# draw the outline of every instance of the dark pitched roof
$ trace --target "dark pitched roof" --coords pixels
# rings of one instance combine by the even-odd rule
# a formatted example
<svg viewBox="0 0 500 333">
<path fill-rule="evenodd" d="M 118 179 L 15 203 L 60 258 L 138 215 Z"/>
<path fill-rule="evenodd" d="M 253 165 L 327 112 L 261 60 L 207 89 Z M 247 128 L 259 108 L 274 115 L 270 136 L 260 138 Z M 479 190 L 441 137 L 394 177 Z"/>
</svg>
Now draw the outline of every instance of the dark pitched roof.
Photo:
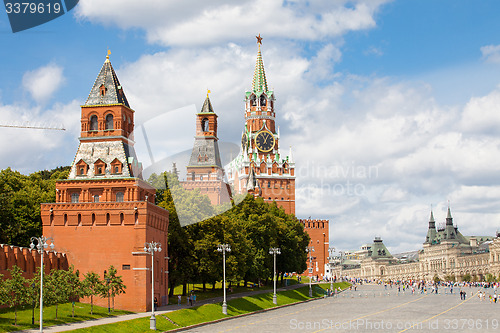
<svg viewBox="0 0 500 333">
<path fill-rule="evenodd" d="M 130 107 L 116 74 L 108 57 L 107 58 L 98 75 L 87 99 L 85 105 L 96 105 L 119 104 L 123 104 L 128 107 Z"/>
<path fill-rule="evenodd" d="M 201 109 L 200 113 L 214 113 L 214 111 L 209 98 L 208 93 L 207 96 L 205 100 Z"/>
<path fill-rule="evenodd" d="M 222 168 L 219 149 L 217 141 L 213 139 L 208 139 L 197 137 L 195 140 L 188 167 L 197 166 L 216 166 Z"/>
</svg>

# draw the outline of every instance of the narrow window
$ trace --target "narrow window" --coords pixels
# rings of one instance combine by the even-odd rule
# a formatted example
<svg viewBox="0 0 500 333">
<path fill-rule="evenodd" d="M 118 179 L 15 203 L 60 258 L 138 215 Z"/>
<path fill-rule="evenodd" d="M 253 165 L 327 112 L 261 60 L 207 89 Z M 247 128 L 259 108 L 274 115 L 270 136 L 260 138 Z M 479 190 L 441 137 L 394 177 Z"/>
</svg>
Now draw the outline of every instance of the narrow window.
<svg viewBox="0 0 500 333">
<path fill-rule="evenodd" d="M 250 98 L 251 102 L 251 106 L 256 106 L 256 96 L 254 95 L 253 94 Z"/>
<path fill-rule="evenodd" d="M 266 97 L 263 95 L 261 95 L 260 100 L 260 105 L 262 106 L 266 106 Z"/>
<path fill-rule="evenodd" d="M 96 202 L 99 202 L 99 195 L 94 195 L 93 199 L 95 203 Z"/>
<path fill-rule="evenodd" d="M 90 119 L 90 130 L 93 131 L 97 131 L 98 129 L 98 119 L 96 115 L 92 115 Z"/>
<path fill-rule="evenodd" d="M 207 118 L 203 118 L 201 125 L 202 125 L 202 131 L 204 132 L 208 132 L 209 130 L 209 120 Z"/>
<path fill-rule="evenodd" d="M 82 166 L 80 169 L 80 175 L 84 175 L 84 169 Z"/>
<path fill-rule="evenodd" d="M 122 192 L 117 192 L 116 195 L 116 202 L 123 202 L 124 200 L 124 193 Z"/>
<path fill-rule="evenodd" d="M 117 173 L 119 173 L 119 167 L 117 166 L 114 167 L 114 172 Z"/>
<path fill-rule="evenodd" d="M 192 181 L 195 181 L 195 172 L 192 172 Z"/>
<path fill-rule="evenodd" d="M 71 196 L 71 202 L 74 203 L 78 203 L 79 201 L 79 193 L 72 193 Z"/>
<path fill-rule="evenodd" d="M 105 128 L 106 130 L 110 130 L 114 128 L 113 117 L 113 115 L 112 114 L 108 114 L 106 117 L 106 124 Z"/>
</svg>

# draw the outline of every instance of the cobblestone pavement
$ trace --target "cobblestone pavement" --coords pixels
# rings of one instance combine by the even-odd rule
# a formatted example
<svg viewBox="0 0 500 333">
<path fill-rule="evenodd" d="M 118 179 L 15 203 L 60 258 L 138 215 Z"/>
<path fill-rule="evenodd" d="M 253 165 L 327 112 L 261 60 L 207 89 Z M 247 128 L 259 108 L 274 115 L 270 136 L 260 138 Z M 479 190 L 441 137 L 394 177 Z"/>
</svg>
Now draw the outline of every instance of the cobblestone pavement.
<svg viewBox="0 0 500 333">
<path fill-rule="evenodd" d="M 414 292 L 408 291 L 398 293 L 397 289 L 375 285 L 358 286 L 357 291 L 346 291 L 336 298 L 326 298 L 239 318 L 232 319 L 187 330 L 185 332 L 253 332 L 361 332 L 500 332 L 500 303 L 490 303 L 488 296 L 484 302 L 477 297 L 477 291 L 485 289 L 487 293 L 492 293 L 493 289 L 464 288 L 467 294 L 467 300 L 460 300 L 459 289 L 455 288 L 452 295 L 448 289 L 440 288 L 438 294 Z"/>
</svg>

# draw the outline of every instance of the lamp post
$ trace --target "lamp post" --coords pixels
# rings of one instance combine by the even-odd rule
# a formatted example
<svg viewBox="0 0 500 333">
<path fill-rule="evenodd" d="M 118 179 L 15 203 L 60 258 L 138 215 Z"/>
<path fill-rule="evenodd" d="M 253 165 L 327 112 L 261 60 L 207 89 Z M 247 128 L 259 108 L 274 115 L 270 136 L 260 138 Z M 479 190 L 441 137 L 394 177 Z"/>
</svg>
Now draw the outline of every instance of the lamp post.
<svg viewBox="0 0 500 333">
<path fill-rule="evenodd" d="M 274 257 L 274 266 L 273 277 L 274 285 L 273 302 L 276 306 L 277 304 L 276 283 L 276 256 L 277 254 L 281 254 L 280 249 L 281 248 L 270 248 L 269 250 L 269 254 L 272 254 Z"/>
<path fill-rule="evenodd" d="M 161 252 L 161 243 L 157 242 L 149 242 L 151 243 L 146 242 L 144 245 L 144 251 L 151 255 L 151 272 L 152 294 L 152 299 L 151 297 L 152 305 L 150 323 L 150 329 L 152 330 L 156 330 L 155 306 L 154 301 L 154 253 L 157 252 Z"/>
<path fill-rule="evenodd" d="M 328 264 L 330 273 L 330 283 L 331 281 L 330 291 L 333 292 L 333 274 L 332 270 L 333 264 L 332 266 L 331 262 L 333 259 L 333 255 L 336 249 L 334 248 L 336 247 L 329 247 L 328 251 L 330 256 L 329 256 L 328 260 L 329 260 Z"/>
<path fill-rule="evenodd" d="M 230 245 L 228 244 L 219 244 L 217 250 L 218 252 L 222 252 L 223 254 L 223 296 L 222 313 L 226 315 L 227 315 L 227 311 L 226 292 L 226 288 L 225 259 L 225 253 L 231 251 Z"/>
<path fill-rule="evenodd" d="M 37 251 L 41 254 L 41 261 L 40 284 L 40 332 L 43 332 L 43 280 L 44 268 L 43 259 L 45 250 L 48 246 L 53 251 L 54 245 L 53 238 L 49 237 L 50 238 L 44 237 L 43 235 L 39 237 L 31 237 L 30 242 L 31 240 L 30 248 L 33 249 L 36 247 Z M 35 246 L 34 241 L 38 242 Z M 50 245 L 47 244 L 47 241 L 49 241 Z"/>
<path fill-rule="evenodd" d="M 106 280 L 107 284 L 107 290 L 108 306 L 108 315 L 110 315 L 110 291 L 109 289 L 110 279 L 107 275 L 107 271 L 105 270 L 104 270 L 104 276 Z"/>
<path fill-rule="evenodd" d="M 32 317 L 32 325 L 34 325 L 34 317 L 35 303 L 36 303 L 34 295 L 35 295 L 35 285 L 34 281 L 31 285 L 31 286 L 33 289 L 33 300 Z"/>
<path fill-rule="evenodd" d="M 306 250 L 309 254 L 309 259 L 310 263 L 309 274 L 310 281 L 309 282 L 309 297 L 312 297 L 312 279 L 313 267 L 312 260 L 313 258 L 311 253 L 315 251 L 313 246 L 308 246 Z"/>
</svg>

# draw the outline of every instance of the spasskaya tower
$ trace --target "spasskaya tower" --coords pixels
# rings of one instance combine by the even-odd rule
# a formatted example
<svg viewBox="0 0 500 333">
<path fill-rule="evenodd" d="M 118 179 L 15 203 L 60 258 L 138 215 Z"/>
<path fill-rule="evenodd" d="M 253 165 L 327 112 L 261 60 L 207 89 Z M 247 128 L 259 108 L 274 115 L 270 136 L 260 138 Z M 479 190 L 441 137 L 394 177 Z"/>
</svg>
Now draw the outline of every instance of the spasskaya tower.
<svg viewBox="0 0 500 333">
<path fill-rule="evenodd" d="M 274 92 L 268 88 L 261 52 L 262 38 L 257 35 L 258 50 L 257 57 L 251 90 L 245 93 L 245 123 L 242 135 L 240 153 L 226 168 L 229 182 L 233 187 L 233 191 L 240 194 L 248 192 L 261 197 L 268 202 L 274 201 L 288 213 L 295 213 L 295 164 L 293 160 L 291 147 L 287 156 L 281 155 L 279 129 L 275 123 L 276 118 L 275 109 L 275 97 Z"/>
</svg>

